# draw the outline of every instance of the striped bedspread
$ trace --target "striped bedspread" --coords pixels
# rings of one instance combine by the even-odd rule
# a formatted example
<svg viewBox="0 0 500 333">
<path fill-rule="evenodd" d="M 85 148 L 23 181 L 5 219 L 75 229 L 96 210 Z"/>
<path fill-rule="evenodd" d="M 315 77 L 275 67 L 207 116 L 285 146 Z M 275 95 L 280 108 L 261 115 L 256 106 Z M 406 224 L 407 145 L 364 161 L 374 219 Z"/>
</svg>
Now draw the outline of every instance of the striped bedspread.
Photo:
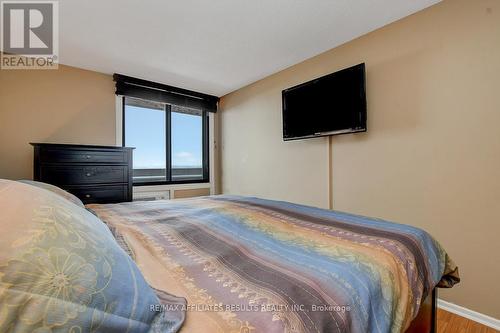
<svg viewBox="0 0 500 333">
<path fill-rule="evenodd" d="M 140 202 L 89 206 L 99 217 L 115 230 L 138 264 L 150 284 L 169 293 L 186 298 L 186 319 L 182 332 L 403 332 L 417 314 L 420 303 L 435 286 L 450 287 L 459 281 L 457 268 L 437 242 L 426 232 L 411 226 L 283 202 L 236 196 L 213 196 L 183 200 Z"/>
</svg>

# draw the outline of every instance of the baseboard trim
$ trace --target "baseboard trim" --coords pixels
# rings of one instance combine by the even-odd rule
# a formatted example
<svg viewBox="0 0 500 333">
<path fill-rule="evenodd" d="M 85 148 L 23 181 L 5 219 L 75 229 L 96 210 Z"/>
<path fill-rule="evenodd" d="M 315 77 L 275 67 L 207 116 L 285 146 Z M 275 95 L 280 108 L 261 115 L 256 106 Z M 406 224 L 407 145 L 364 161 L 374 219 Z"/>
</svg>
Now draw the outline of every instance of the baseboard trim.
<svg viewBox="0 0 500 333">
<path fill-rule="evenodd" d="M 438 298 L 437 302 L 437 306 L 442 309 L 455 314 L 487 326 L 496 330 L 500 330 L 500 320 L 486 315 L 463 307 L 443 300 Z"/>
</svg>

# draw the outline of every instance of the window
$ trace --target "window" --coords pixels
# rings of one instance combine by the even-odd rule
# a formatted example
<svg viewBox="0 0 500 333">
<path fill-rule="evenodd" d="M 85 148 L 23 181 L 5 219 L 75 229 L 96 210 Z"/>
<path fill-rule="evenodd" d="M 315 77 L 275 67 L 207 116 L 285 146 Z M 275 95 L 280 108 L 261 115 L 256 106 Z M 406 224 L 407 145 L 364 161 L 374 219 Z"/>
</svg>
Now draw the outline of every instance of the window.
<svg viewBox="0 0 500 333">
<path fill-rule="evenodd" d="M 123 127 L 123 140 L 124 146 L 135 147 L 133 166 L 133 180 L 135 185 L 204 182 L 208 182 L 208 116 L 205 111 L 143 100 L 124 96 Z"/>
</svg>

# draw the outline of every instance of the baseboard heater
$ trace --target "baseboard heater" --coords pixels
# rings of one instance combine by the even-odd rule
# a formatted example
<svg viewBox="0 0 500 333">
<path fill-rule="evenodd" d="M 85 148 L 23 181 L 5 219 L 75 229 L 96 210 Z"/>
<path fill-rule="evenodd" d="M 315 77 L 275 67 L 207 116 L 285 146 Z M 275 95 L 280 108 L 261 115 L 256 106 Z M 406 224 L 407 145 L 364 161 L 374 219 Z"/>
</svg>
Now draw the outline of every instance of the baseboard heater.
<svg viewBox="0 0 500 333">
<path fill-rule="evenodd" d="M 133 196 L 133 201 L 145 201 L 162 200 L 166 200 L 170 199 L 170 190 L 156 190 L 154 191 L 134 191 Z"/>
</svg>

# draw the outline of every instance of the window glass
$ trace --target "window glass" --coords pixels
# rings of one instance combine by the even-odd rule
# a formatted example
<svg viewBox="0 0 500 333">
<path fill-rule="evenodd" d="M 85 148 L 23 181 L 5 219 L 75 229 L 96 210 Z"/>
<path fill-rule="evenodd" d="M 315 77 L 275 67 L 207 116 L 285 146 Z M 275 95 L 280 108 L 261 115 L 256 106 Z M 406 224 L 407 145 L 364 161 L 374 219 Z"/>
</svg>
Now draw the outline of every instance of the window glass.
<svg viewBox="0 0 500 333">
<path fill-rule="evenodd" d="M 198 110 L 172 106 L 171 111 L 171 132 L 172 152 L 171 156 L 172 166 L 172 181 L 193 180 L 198 180 L 203 179 L 203 129 L 202 112 Z"/>
<path fill-rule="evenodd" d="M 207 160 L 208 144 L 207 113 L 200 110 L 127 97 L 124 100 L 124 145 L 135 148 L 133 154 L 133 178 L 134 184 L 163 183 L 183 183 L 209 181 Z"/>
<path fill-rule="evenodd" d="M 166 158 L 166 114 L 163 106 L 153 103 L 149 103 L 134 99 L 126 98 L 125 107 L 125 145 L 131 147 L 135 147 L 133 154 L 133 183 L 158 182 L 167 181 Z"/>
</svg>

